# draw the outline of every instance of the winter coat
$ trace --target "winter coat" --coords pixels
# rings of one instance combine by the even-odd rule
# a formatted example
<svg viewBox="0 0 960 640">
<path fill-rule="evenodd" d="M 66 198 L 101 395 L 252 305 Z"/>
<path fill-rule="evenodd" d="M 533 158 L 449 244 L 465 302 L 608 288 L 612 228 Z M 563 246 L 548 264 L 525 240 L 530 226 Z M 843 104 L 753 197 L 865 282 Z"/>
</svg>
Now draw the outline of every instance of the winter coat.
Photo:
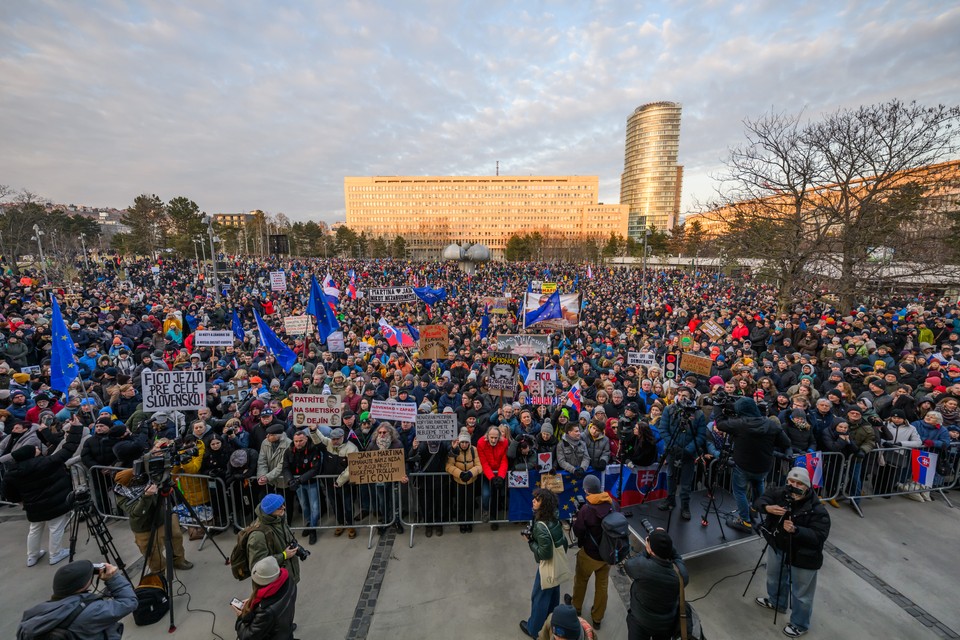
<svg viewBox="0 0 960 640">
<path fill-rule="evenodd" d="M 923 420 L 919 420 L 911 424 L 918 433 L 925 448 L 931 448 L 940 451 L 945 451 L 950 444 L 949 431 L 944 425 L 934 426 L 928 424 Z M 932 447 L 925 444 L 928 440 L 933 442 Z"/>
<path fill-rule="evenodd" d="M 268 485 L 283 488 L 287 488 L 287 480 L 283 474 L 285 453 L 292 445 L 292 441 L 284 434 L 280 434 L 280 438 L 276 443 L 272 443 L 268 440 L 264 440 L 260 448 L 258 463 L 258 476 L 267 478 Z"/>
<path fill-rule="evenodd" d="M 883 454 L 886 463 L 898 467 L 903 467 L 908 465 L 912 462 L 907 450 L 922 447 L 922 439 L 914 426 L 910 424 L 898 426 L 889 421 L 881 431 L 884 437 L 890 439 L 881 441 L 881 447 L 902 447 Z"/>
<path fill-rule="evenodd" d="M 530 447 L 526 456 L 521 453 L 518 440 L 512 440 L 509 445 L 507 455 L 511 470 L 524 471 L 534 470 L 538 468 L 537 459 L 537 454 L 534 448 Z"/>
<path fill-rule="evenodd" d="M 572 473 L 579 469 L 585 472 L 589 468 L 590 462 L 590 456 L 586 445 L 582 437 L 577 440 L 573 440 L 568 434 L 564 434 L 556 450 L 556 465 L 561 470 Z"/>
<path fill-rule="evenodd" d="M 22 462 L 15 462 L 8 466 L 3 478 L 2 491 L 7 501 L 22 503 L 29 522 L 45 522 L 63 515 L 72 510 L 67 498 L 73 489 L 72 480 L 65 463 L 75 454 L 81 440 L 83 427 L 71 425 L 61 448 L 49 456 L 38 456 Z"/>
<path fill-rule="evenodd" d="M 188 504 L 194 506 L 209 503 L 211 499 L 208 480 L 204 478 L 178 476 L 178 474 L 196 475 L 200 473 L 206 448 L 204 440 L 199 440 L 195 443 L 199 452 L 183 465 L 174 466 L 172 470 L 174 482 L 179 485 Z"/>
<path fill-rule="evenodd" d="M 494 476 L 504 479 L 506 478 L 508 467 L 508 454 L 509 445 L 505 439 L 500 438 L 495 446 L 491 445 L 488 438 L 484 437 L 480 441 L 476 448 L 480 459 L 483 473 L 487 480 L 492 480 Z"/>
<path fill-rule="evenodd" d="M 834 425 L 829 429 L 824 431 L 822 435 L 821 442 L 823 449 L 828 451 L 841 453 L 845 457 L 857 453 L 858 447 L 852 438 L 848 440 L 843 440 L 838 433 Z"/>
<path fill-rule="evenodd" d="M 644 551 L 626 560 L 624 566 L 627 575 L 633 580 L 630 590 L 630 600 L 629 615 L 636 619 L 648 632 L 666 635 L 675 629 L 679 614 L 679 581 L 674 566 L 678 568 L 685 586 L 689 581 L 689 575 L 683 559 L 673 551 L 674 558 L 670 560 L 649 555 Z"/>
<path fill-rule="evenodd" d="M 465 451 L 460 448 L 458 443 L 451 450 L 447 458 L 446 467 L 446 472 L 453 478 L 456 483 L 463 485 L 470 485 L 477 481 L 483 473 L 483 468 L 481 464 L 478 452 L 476 447 L 471 446 Z M 470 472 L 471 476 L 465 480 L 461 478 L 461 473 L 465 471 Z"/>
<path fill-rule="evenodd" d="M 326 452 L 322 459 L 321 474 L 326 476 L 336 475 L 335 485 L 343 487 L 349 481 L 348 454 L 358 452 L 358 447 L 352 442 L 344 439 L 338 447 L 333 448 L 330 439 L 316 430 L 311 430 L 308 435 L 315 444 L 322 444 Z"/>
<path fill-rule="evenodd" d="M 133 587 L 122 573 L 118 572 L 105 583 L 107 597 L 101 597 L 88 593 L 72 595 L 59 600 L 53 600 L 36 605 L 25 611 L 19 626 L 17 638 L 35 637 L 43 633 L 47 633 L 68 618 L 80 602 L 87 602 L 86 606 L 74 620 L 68 628 L 81 638 L 112 640 L 120 640 L 123 632 L 123 626 L 119 621 L 134 611 L 139 604 Z"/>
<path fill-rule="evenodd" d="M 765 507 L 772 505 L 786 506 L 787 488 L 770 486 L 755 502 L 756 507 L 765 517 L 764 530 L 776 533 L 766 538 L 774 547 L 786 554 L 790 554 L 790 564 L 800 569 L 819 570 L 823 563 L 823 546 L 829 534 L 831 524 L 829 515 L 817 496 L 808 490 L 803 498 L 793 501 L 791 520 L 797 529 L 791 534 L 784 531 L 781 517 L 767 513 Z"/>
<path fill-rule="evenodd" d="M 252 530 L 247 539 L 247 548 L 248 566 L 252 568 L 258 561 L 270 555 L 274 556 L 280 567 L 286 568 L 295 583 L 299 583 L 300 571 L 300 562 L 296 555 L 284 559 L 283 552 L 290 542 L 294 540 L 294 535 L 287 523 L 285 516 L 268 515 L 263 513 L 259 505 L 255 509 L 255 514 L 259 523 L 259 529 Z"/>
<path fill-rule="evenodd" d="M 790 442 L 790 448 L 793 454 L 799 455 L 816 449 L 816 441 L 811 425 L 805 429 L 801 429 L 795 425 L 791 420 L 787 420 L 783 428 Z"/>
<path fill-rule="evenodd" d="M 97 434 L 95 433 L 86 439 L 81 450 L 81 461 L 88 470 L 96 466 L 113 466 L 117 459 L 113 452 L 113 447 L 118 441 L 106 434 Z"/>
<path fill-rule="evenodd" d="M 19 448 L 28 446 L 40 448 L 43 453 L 45 449 L 40 437 L 39 427 L 35 425 L 23 433 L 18 435 L 12 433 L 4 437 L 0 442 L 0 464 L 7 465 L 12 462 L 12 452 Z"/>
<path fill-rule="evenodd" d="M 676 404 L 671 404 L 665 409 L 660 421 L 661 432 L 664 440 L 676 450 L 683 450 L 683 458 L 691 460 L 697 457 L 700 452 L 706 452 L 708 440 L 708 434 L 705 417 L 702 411 L 697 410 L 690 420 L 691 429 L 682 429 L 680 411 Z"/>
<path fill-rule="evenodd" d="M 737 466 L 745 471 L 753 473 L 767 473 L 772 467 L 774 449 L 784 450 L 790 446 L 790 440 L 774 419 L 762 417 L 756 403 L 750 398 L 739 398 L 734 405 L 739 417 L 730 419 L 721 418 L 716 423 L 716 429 L 729 434 L 733 437 L 733 459 Z"/>
<path fill-rule="evenodd" d="M 876 435 L 872 426 L 864 420 L 857 423 L 849 422 L 849 429 L 850 439 L 858 446 L 859 450 L 868 453 L 876 447 Z"/>
<path fill-rule="evenodd" d="M 588 429 L 581 437 L 588 451 L 590 466 L 600 471 L 609 464 L 611 459 L 611 451 L 610 440 L 603 434 L 598 438 L 593 438 Z M 602 463 L 598 464 L 602 459 Z"/>
<path fill-rule="evenodd" d="M 548 523 L 537 519 L 532 526 L 532 533 L 528 543 L 529 546 L 534 555 L 534 559 L 538 562 L 552 559 L 557 543 L 562 541 L 562 546 L 565 552 L 568 547 L 566 538 L 559 520 L 553 520 Z"/>
<path fill-rule="evenodd" d="M 598 546 L 602 533 L 601 523 L 604 517 L 616 509 L 608 492 L 586 495 L 587 504 L 580 508 L 573 522 L 572 527 L 580 546 L 589 557 L 598 561 L 602 560 Z"/>
<path fill-rule="evenodd" d="M 289 577 L 289 573 L 280 572 L 283 582 L 278 589 L 272 584 L 260 588 L 257 593 L 263 598 L 248 613 L 238 618 L 235 624 L 238 640 L 292 640 L 297 593 L 297 584 Z"/>
<path fill-rule="evenodd" d="M 322 449 L 308 439 L 303 449 L 298 449 L 292 445 L 286 450 L 284 457 L 284 475 L 289 485 L 297 477 L 300 484 L 308 484 L 320 471 L 322 464 Z"/>
</svg>

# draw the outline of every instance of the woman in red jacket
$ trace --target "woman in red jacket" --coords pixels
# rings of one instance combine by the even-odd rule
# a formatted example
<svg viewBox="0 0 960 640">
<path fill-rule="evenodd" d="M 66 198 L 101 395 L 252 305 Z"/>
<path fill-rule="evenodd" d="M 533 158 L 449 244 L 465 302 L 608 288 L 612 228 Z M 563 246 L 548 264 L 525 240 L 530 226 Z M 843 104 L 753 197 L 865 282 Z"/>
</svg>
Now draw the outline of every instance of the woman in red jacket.
<svg viewBox="0 0 960 640">
<path fill-rule="evenodd" d="M 497 427 L 491 426 L 484 438 L 480 440 L 477 446 L 478 453 L 483 472 L 481 491 L 481 502 L 482 510 L 488 519 L 497 519 L 493 512 L 500 513 L 505 505 L 507 471 L 508 467 L 507 452 L 509 446 Z M 490 527 L 494 530 L 498 529 L 498 524 L 494 522 Z M 495 496 L 491 510 L 491 495 Z"/>
</svg>

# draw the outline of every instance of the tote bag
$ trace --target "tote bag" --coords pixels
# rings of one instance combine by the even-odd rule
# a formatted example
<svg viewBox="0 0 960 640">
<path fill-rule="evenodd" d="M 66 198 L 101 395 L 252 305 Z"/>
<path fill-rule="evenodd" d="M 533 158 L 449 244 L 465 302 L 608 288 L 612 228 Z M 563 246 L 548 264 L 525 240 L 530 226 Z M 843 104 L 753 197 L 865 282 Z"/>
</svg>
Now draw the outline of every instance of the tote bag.
<svg viewBox="0 0 960 640">
<path fill-rule="evenodd" d="M 571 573 L 562 539 L 558 546 L 554 541 L 550 533 L 554 548 L 552 556 L 549 560 L 541 560 L 539 565 L 541 589 L 547 589 L 555 587 L 571 579 Z M 541 521 L 537 523 L 547 528 L 550 534 L 549 527 Z"/>
</svg>

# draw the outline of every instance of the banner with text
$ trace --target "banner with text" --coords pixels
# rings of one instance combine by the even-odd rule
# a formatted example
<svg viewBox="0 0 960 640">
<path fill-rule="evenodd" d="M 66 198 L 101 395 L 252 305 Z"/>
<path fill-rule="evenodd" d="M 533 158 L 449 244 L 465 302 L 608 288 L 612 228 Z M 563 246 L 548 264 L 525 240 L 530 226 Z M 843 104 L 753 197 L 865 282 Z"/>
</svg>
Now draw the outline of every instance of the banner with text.
<svg viewBox="0 0 960 640">
<path fill-rule="evenodd" d="M 291 395 L 293 424 L 296 429 L 306 428 L 314 425 L 318 426 L 341 427 L 343 406 L 340 396 L 335 394 L 327 395 L 301 394 Z"/>
<path fill-rule="evenodd" d="M 282 271 L 277 271 L 273 272 L 270 272 L 270 285 L 272 291 L 286 291 L 287 287 L 286 274 Z"/>
<path fill-rule="evenodd" d="M 549 352 L 550 342 L 549 337 L 544 335 L 502 334 L 497 336 L 496 343 L 496 350 L 502 352 L 510 353 L 518 356 L 531 357 L 538 354 L 544 355 Z"/>
<path fill-rule="evenodd" d="M 290 316 L 284 318 L 284 329 L 287 335 L 305 335 L 310 331 L 312 316 L 308 315 L 301 315 L 299 316 Z"/>
<path fill-rule="evenodd" d="M 449 338 L 448 327 L 445 325 L 423 325 L 419 327 L 420 334 L 419 349 L 419 356 L 422 359 L 437 360 L 442 360 L 446 358 L 448 351 Z"/>
<path fill-rule="evenodd" d="M 157 371 L 143 370 L 142 375 L 142 391 L 143 397 L 142 408 L 144 412 L 154 412 L 164 410 L 198 410 L 206 407 L 206 373 L 202 371 Z"/>
<path fill-rule="evenodd" d="M 234 333 L 230 330 L 196 330 L 194 333 L 194 346 L 228 347 L 234 345 Z"/>
<path fill-rule="evenodd" d="M 629 351 L 627 359 L 627 364 L 637 366 L 652 366 L 656 364 L 656 353 L 648 351 L 637 352 Z"/>
<path fill-rule="evenodd" d="M 375 288 L 367 290 L 366 295 L 367 300 L 372 304 L 395 304 L 416 302 L 418 298 L 411 287 L 392 287 L 388 288 Z"/>
<path fill-rule="evenodd" d="M 566 329 L 578 326 L 580 319 L 580 294 L 559 294 L 561 317 L 538 322 L 531 327 L 539 329 Z M 526 293 L 525 297 L 524 306 L 526 313 L 535 311 L 547 302 L 549 295 L 545 294 Z"/>
<path fill-rule="evenodd" d="M 417 416 L 416 429 L 416 439 L 421 442 L 430 441 L 443 441 L 450 442 L 457 438 L 458 432 L 456 418 L 455 414 L 450 413 L 448 414 L 422 414 Z"/>
<path fill-rule="evenodd" d="M 380 401 L 374 400 L 371 404 L 370 416 L 375 419 L 396 422 L 416 422 L 417 416 L 417 405 L 413 403 Z"/>
<path fill-rule="evenodd" d="M 404 450 L 400 448 L 357 452 L 348 454 L 348 464 L 350 483 L 358 485 L 376 483 L 396 482 L 402 480 L 406 475 L 404 459 Z"/>
</svg>

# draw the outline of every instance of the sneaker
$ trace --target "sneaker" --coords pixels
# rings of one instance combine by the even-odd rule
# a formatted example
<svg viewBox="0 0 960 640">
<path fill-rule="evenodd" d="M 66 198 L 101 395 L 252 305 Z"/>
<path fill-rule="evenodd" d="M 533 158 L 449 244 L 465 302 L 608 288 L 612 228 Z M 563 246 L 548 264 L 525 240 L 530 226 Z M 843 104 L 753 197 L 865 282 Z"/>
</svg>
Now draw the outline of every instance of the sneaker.
<svg viewBox="0 0 960 640">
<path fill-rule="evenodd" d="M 783 633 L 787 636 L 793 638 L 799 637 L 807 633 L 807 630 L 802 630 L 791 623 L 784 626 Z"/>
<path fill-rule="evenodd" d="M 772 602 L 768 598 L 764 597 L 757 597 L 755 600 L 756 604 L 762 607 L 773 610 L 776 608 Z M 785 610 L 780 610 L 779 613 L 785 613 Z"/>
<path fill-rule="evenodd" d="M 40 550 L 36 556 L 32 557 L 28 557 L 27 562 L 27 567 L 32 567 L 36 565 L 42 557 L 43 558 L 46 554 L 46 550 Z"/>
<path fill-rule="evenodd" d="M 670 501 L 664 500 L 657 508 L 661 511 L 665 511 L 672 510 L 675 505 Z"/>
<path fill-rule="evenodd" d="M 753 533 L 754 529 L 752 524 L 746 522 L 739 518 L 731 518 L 726 521 L 727 526 L 731 528 L 742 532 L 749 533 Z"/>
<path fill-rule="evenodd" d="M 63 549 L 55 554 L 51 555 L 49 559 L 49 563 L 51 566 L 55 565 L 68 558 L 70 554 L 69 549 Z"/>
<path fill-rule="evenodd" d="M 690 521 L 691 517 L 691 513 L 688 506 L 684 506 L 681 508 L 680 517 L 684 520 Z"/>
</svg>

